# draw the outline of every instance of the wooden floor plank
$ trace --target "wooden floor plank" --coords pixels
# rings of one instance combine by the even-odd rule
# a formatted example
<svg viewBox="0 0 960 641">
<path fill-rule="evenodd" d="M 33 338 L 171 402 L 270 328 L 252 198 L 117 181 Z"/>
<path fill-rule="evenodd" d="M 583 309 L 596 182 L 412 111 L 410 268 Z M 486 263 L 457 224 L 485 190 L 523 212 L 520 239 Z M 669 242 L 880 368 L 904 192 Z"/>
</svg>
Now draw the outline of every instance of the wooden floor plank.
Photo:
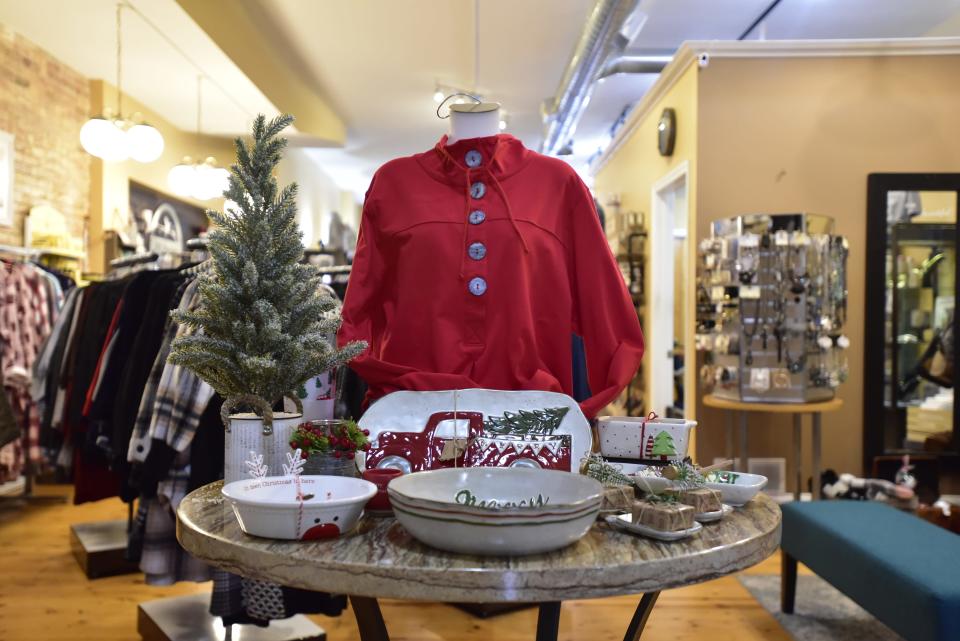
<svg viewBox="0 0 960 641">
<path fill-rule="evenodd" d="M 139 602 L 163 597 L 210 591 L 209 584 L 183 583 L 168 587 L 147 586 L 141 574 L 87 580 L 72 555 L 69 546 L 69 525 L 82 522 L 126 518 L 126 508 L 118 499 L 77 506 L 68 503 L 26 506 L 0 502 L 0 641 L 136 641 L 136 607 Z M 677 641 L 789 641 L 790 637 L 732 576 L 697 585 L 663 592 L 651 616 L 643 638 Z M 443 604 L 384 600 L 381 607 L 393 641 L 509 641 L 534 639 L 537 610 L 531 609 L 482 620 Z M 621 639 L 640 596 L 566 602 L 561 613 L 560 640 L 594 640 Z M 358 641 L 357 627 L 351 612 L 339 618 L 311 617 L 328 632 L 329 641 Z M 767 574 L 779 574 L 779 558 L 775 555 L 748 572 Z M 65 486 L 44 486 L 38 491 L 55 494 L 69 492 Z"/>
</svg>

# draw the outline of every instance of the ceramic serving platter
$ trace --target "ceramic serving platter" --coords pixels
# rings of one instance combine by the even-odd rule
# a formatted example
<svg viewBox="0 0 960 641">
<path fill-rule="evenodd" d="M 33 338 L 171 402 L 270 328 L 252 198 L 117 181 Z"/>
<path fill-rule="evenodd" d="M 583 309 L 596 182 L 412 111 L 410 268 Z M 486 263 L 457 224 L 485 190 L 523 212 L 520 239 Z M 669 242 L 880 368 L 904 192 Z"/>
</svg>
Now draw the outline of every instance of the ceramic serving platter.
<svg viewBox="0 0 960 641">
<path fill-rule="evenodd" d="M 700 522 L 695 522 L 692 527 L 684 530 L 674 531 L 664 531 L 656 530 L 640 524 L 632 523 L 632 514 L 627 513 L 618 515 L 606 517 L 606 521 L 615 528 L 621 531 L 667 542 L 681 540 L 689 537 L 701 531 L 703 527 Z"/>
<path fill-rule="evenodd" d="M 558 443 L 569 455 L 563 457 L 563 466 L 552 468 L 573 471 L 578 469 L 581 458 L 592 450 L 592 433 L 588 422 L 574 399 L 562 393 L 538 391 L 508 391 L 477 389 L 426 392 L 401 391 L 390 394 L 373 403 L 358 422 L 361 428 L 369 430 L 371 442 L 378 444 L 374 449 L 384 449 L 384 443 L 398 440 L 398 434 L 410 433 L 409 443 L 397 444 L 397 452 L 423 451 L 430 453 L 435 441 L 440 442 L 473 437 L 475 443 L 484 445 L 490 453 L 491 465 L 510 465 L 512 451 L 535 452 L 547 462 L 558 460 L 556 449 Z M 550 436 L 556 439 L 536 438 L 519 439 L 515 437 L 500 439 L 484 433 L 475 434 L 477 428 L 469 415 L 481 414 L 482 421 L 521 411 L 538 411 L 555 408 L 569 408 Z M 433 416 L 457 412 L 457 420 L 444 420 L 431 427 L 430 444 L 416 448 L 414 435 L 424 433 Z M 415 461 L 412 469 L 434 469 L 440 465 L 424 465 L 422 461 Z M 357 465 L 361 470 L 366 469 L 366 456 L 358 456 Z M 379 461 L 378 466 L 389 466 L 389 461 Z M 460 419 L 460 412 L 468 416 Z"/>
<path fill-rule="evenodd" d="M 718 521 L 727 515 L 733 512 L 734 508 L 729 505 L 723 504 L 721 510 L 696 514 L 694 518 L 697 522 L 704 523 L 710 523 Z"/>
</svg>

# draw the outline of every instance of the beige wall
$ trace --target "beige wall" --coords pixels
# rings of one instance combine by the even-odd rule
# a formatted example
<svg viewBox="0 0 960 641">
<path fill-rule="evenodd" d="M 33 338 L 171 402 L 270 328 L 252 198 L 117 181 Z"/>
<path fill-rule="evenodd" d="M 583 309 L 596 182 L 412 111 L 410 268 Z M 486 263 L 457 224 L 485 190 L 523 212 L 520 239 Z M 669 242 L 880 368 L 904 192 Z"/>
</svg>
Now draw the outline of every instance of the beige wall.
<svg viewBox="0 0 960 641">
<path fill-rule="evenodd" d="M 874 172 L 960 172 L 960 83 L 960 56 L 744 59 L 715 58 L 699 74 L 698 237 L 709 236 L 709 221 L 742 213 L 808 211 L 834 216 L 838 231 L 850 240 L 849 291 L 850 380 L 838 392 L 845 404 L 842 410 L 824 418 L 823 466 L 843 471 L 861 472 L 863 393 L 879 394 L 881 390 L 863 390 L 865 246 L 867 174 Z M 787 456 L 789 465 L 790 439 L 788 418 L 774 420 L 767 415 L 750 416 L 751 456 Z M 700 461 L 723 453 L 724 419 L 718 412 L 701 408 L 698 448 Z M 869 274 L 869 278 L 883 278 L 881 272 Z M 788 479 L 795 476 L 788 466 Z"/>
<path fill-rule="evenodd" d="M 185 132 L 176 128 L 151 110 L 128 96 L 124 96 L 123 103 L 124 115 L 140 114 L 141 119 L 157 128 L 164 137 L 165 147 L 161 158 L 151 163 L 141 163 L 130 160 L 119 163 L 106 163 L 99 159 L 92 158 L 90 180 L 90 202 L 89 271 L 102 272 L 107 269 L 104 260 L 104 235 L 107 230 L 117 229 L 122 216 L 127 216 L 129 209 L 129 182 L 133 180 L 165 193 L 170 193 L 167 181 L 168 171 L 186 156 L 197 157 L 214 156 L 220 166 L 229 167 L 234 160 L 235 155 L 232 141 L 226 138 L 206 137 L 198 138 L 194 132 Z M 116 110 L 116 88 L 101 80 L 90 80 L 90 114 L 101 114 L 105 108 Z M 222 199 L 200 201 L 176 196 L 182 200 L 203 208 L 222 208 Z M 196 109 L 192 104 L 188 109 Z"/>
<path fill-rule="evenodd" d="M 338 187 L 306 150 L 288 147 L 277 169 L 277 178 L 282 187 L 294 181 L 298 186 L 297 206 L 298 210 L 298 219 L 303 235 L 304 247 L 317 247 L 320 241 L 327 242 L 331 213 L 337 211 L 341 205 L 341 193 Z M 353 212 L 349 211 L 344 219 L 351 220 Z"/>
<path fill-rule="evenodd" d="M 696 212 L 698 172 L 696 158 L 698 122 L 697 78 L 696 67 L 691 67 L 682 75 L 668 92 L 651 108 L 619 150 L 600 170 L 595 177 L 594 189 L 602 203 L 607 203 L 612 196 L 620 200 L 619 214 L 624 215 L 630 212 L 642 212 L 648 231 L 652 206 L 652 190 L 655 183 L 683 163 L 689 163 L 687 193 L 689 212 Z M 669 157 L 660 156 L 657 147 L 657 125 L 662 109 L 672 107 L 676 112 L 677 133 L 674 154 Z M 646 270 L 645 288 L 647 303 L 642 319 L 642 324 L 646 329 L 650 324 L 649 294 L 650 290 L 650 269 Z M 686 307 L 686 318 L 693 319 L 695 311 L 692 289 L 687 288 L 683 302 Z M 693 345 L 693 322 L 687 324 L 684 340 L 685 345 Z M 686 390 L 692 390 L 693 368 L 688 368 Z M 649 390 L 650 367 L 644 365 L 645 390 Z M 692 274 L 693 255 L 688 251 L 687 274 Z M 694 419 L 696 408 L 688 404 L 688 416 Z M 617 229 L 616 221 L 607 221 L 608 229 Z M 693 236 L 692 230 L 688 229 L 688 238 Z M 649 242 L 645 254 L 650 253 Z M 652 375 L 664 375 L 662 371 Z M 692 225 L 693 215 L 689 220 Z"/>
</svg>

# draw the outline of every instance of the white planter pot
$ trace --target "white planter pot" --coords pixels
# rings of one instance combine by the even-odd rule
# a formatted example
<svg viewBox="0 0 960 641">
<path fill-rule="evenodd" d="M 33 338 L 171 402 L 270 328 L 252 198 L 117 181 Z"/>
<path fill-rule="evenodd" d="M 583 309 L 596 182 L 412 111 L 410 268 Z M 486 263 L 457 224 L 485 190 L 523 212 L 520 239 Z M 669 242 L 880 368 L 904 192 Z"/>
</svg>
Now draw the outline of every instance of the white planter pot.
<svg viewBox="0 0 960 641">
<path fill-rule="evenodd" d="M 286 453 L 291 451 L 289 442 L 296 427 L 302 420 L 302 415 L 298 413 L 286 413 L 276 412 L 274 416 L 272 434 L 263 435 L 263 421 L 259 416 L 249 413 L 231 415 L 231 429 L 225 433 L 225 484 L 248 478 L 245 462 L 249 459 L 251 451 L 264 456 L 263 462 L 268 468 L 270 475 L 282 475 L 282 465 L 286 463 Z"/>
<path fill-rule="evenodd" d="M 597 420 L 601 454 L 608 457 L 650 460 L 682 460 L 687 454 L 690 430 L 698 424 L 694 420 L 658 418 L 651 421 L 638 417 L 602 417 Z"/>
</svg>

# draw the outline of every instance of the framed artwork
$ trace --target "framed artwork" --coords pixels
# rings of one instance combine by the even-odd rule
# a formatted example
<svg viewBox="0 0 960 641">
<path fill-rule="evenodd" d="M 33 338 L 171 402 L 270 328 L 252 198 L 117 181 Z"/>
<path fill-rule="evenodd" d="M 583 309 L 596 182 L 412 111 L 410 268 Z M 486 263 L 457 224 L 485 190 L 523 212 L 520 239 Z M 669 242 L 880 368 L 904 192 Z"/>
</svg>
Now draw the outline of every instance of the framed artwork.
<svg viewBox="0 0 960 641">
<path fill-rule="evenodd" d="M 130 246 L 135 246 L 138 252 L 151 251 L 160 254 L 184 252 L 186 248 L 185 243 L 207 229 L 208 222 L 205 210 L 131 180 L 129 190 L 131 218 L 127 227 L 124 231 L 124 243 Z"/>
<path fill-rule="evenodd" d="M 0 130 L 0 226 L 13 226 L 14 193 L 13 189 L 14 181 L 14 135 Z"/>
</svg>

